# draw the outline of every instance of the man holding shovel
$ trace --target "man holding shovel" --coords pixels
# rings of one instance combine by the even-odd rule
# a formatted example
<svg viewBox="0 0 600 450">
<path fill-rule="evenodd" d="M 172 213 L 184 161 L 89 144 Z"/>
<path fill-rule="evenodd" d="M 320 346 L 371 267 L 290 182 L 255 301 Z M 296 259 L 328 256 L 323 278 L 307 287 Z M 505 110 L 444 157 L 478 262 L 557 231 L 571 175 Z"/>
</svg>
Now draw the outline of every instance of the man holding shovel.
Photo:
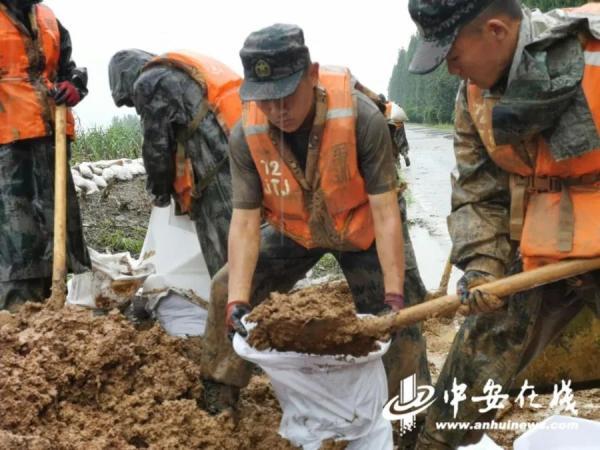
<svg viewBox="0 0 600 450">
<path fill-rule="evenodd" d="M 154 197 L 154 204 L 160 207 L 167 206 L 174 197 L 179 214 L 188 214 L 195 224 L 198 237 L 209 272 L 212 277 L 227 261 L 227 232 L 231 217 L 231 181 L 228 162 L 228 140 L 230 130 L 240 117 L 241 107 L 238 91 L 242 79 L 223 64 L 207 56 L 188 52 L 170 52 L 160 56 L 136 49 L 118 51 L 109 62 L 109 79 L 112 96 L 116 106 L 134 106 L 141 117 L 143 130 L 143 160 L 148 175 L 147 189 Z"/>
<path fill-rule="evenodd" d="M 471 288 L 511 273 L 530 270 L 559 260 L 600 257 L 600 4 L 589 4 L 579 8 L 542 14 L 523 9 L 518 0 L 441 1 L 409 0 L 409 10 L 421 33 L 421 41 L 409 69 L 416 73 L 429 73 L 445 59 L 450 73 L 463 78 L 456 103 L 455 144 L 457 171 L 453 176 L 452 209 L 448 222 L 453 245 L 451 261 L 465 272 L 456 287 L 463 300 L 462 313 L 469 314 L 456 337 L 436 387 L 437 401 L 429 410 L 418 449 L 449 449 L 479 441 L 483 432 L 437 430 L 437 422 L 490 422 L 497 410 L 480 413 L 481 404 L 463 401 L 457 411 L 442 401 L 444 391 L 452 391 L 453 381 L 466 384 L 466 398 L 481 395 L 488 378 L 507 392 L 518 375 L 586 304 L 600 312 L 600 274 L 593 272 L 503 299 Z"/>
<path fill-rule="evenodd" d="M 56 18 L 50 9 L 33 0 L 0 0 L 0 160 L 0 309 L 12 309 L 28 300 L 41 301 L 50 295 L 52 267 L 54 167 L 54 112 L 56 104 L 65 104 L 69 107 L 75 106 L 87 93 L 87 74 L 85 69 L 76 67 L 71 58 L 72 47 L 69 34 Z M 70 171 L 67 170 L 68 261 L 72 271 L 77 272 L 87 271 L 90 263 L 82 232 L 79 208 Z M 67 121 L 67 136 L 72 139 L 74 133 L 73 116 L 69 110 Z"/>
<path fill-rule="evenodd" d="M 234 210 L 229 236 L 229 261 L 213 281 L 203 353 L 203 370 L 205 375 L 219 382 L 233 394 L 248 382 L 251 368 L 235 354 L 227 337 L 228 332 L 246 333 L 239 319 L 274 291 L 288 292 L 328 251 L 335 256 L 345 274 L 359 312 L 374 314 L 386 313 L 420 301 L 426 293 L 419 275 L 406 225 L 403 199 L 397 192 L 397 179 L 390 136 L 384 115 L 368 97 L 354 88 L 355 82 L 346 68 L 323 68 L 311 62 L 301 29 L 293 25 L 277 24 L 250 34 L 240 52 L 245 74 L 240 94 L 244 103 L 243 120 L 233 129 L 230 147 Z M 385 359 L 390 395 L 399 390 L 399 379 L 416 374 L 426 384 L 429 379 L 424 340 L 419 326 L 411 326 L 397 334 Z M 261 228 L 262 216 L 269 223 Z"/>
</svg>

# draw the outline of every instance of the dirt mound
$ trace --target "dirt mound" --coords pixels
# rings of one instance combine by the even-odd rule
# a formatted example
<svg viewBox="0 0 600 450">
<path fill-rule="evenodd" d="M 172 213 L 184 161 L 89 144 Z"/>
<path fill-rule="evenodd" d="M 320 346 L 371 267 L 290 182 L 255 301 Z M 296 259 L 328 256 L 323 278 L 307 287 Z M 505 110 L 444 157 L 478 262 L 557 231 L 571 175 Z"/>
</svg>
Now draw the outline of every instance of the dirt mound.
<svg viewBox="0 0 600 450">
<path fill-rule="evenodd" d="M 375 337 L 363 334 L 361 320 L 357 318 L 351 292 L 346 284 L 337 283 L 326 285 L 319 285 L 287 294 L 272 293 L 268 300 L 256 307 L 248 317 L 249 321 L 256 323 L 256 327 L 250 332 L 249 343 L 255 348 L 262 350 L 270 348 L 282 351 L 295 351 L 300 353 L 363 356 L 377 349 L 377 340 L 388 338 L 384 336 Z"/>
<path fill-rule="evenodd" d="M 55 313 L 36 305 L 28 305 L 9 321 L 4 321 L 0 328 L 0 448 L 34 448 L 38 449 L 73 448 L 187 448 L 253 449 L 266 443 L 270 449 L 294 448 L 277 434 L 281 414 L 268 382 L 264 377 L 256 376 L 242 393 L 239 406 L 240 420 L 237 426 L 228 414 L 212 416 L 202 409 L 202 387 L 198 365 L 186 356 L 183 341 L 168 336 L 157 326 L 147 330 L 137 330 L 117 312 L 104 316 L 95 316 L 89 311 L 67 308 Z"/>
</svg>

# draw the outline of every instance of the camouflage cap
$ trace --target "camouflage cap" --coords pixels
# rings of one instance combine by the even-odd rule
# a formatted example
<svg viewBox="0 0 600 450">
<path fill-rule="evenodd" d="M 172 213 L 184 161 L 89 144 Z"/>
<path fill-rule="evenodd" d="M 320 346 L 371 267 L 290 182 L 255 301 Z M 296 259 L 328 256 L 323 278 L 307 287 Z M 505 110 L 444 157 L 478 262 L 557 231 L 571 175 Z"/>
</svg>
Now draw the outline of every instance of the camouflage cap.
<svg viewBox="0 0 600 450">
<path fill-rule="evenodd" d="M 303 32 L 297 25 L 276 24 L 250 34 L 246 40 L 240 54 L 244 70 L 244 81 L 240 90 L 240 95 L 243 101 L 258 100 L 267 100 L 283 98 L 291 94 L 295 91 L 304 72 L 310 63 L 309 51 L 304 42 Z"/>
<path fill-rule="evenodd" d="M 413 73 L 424 74 L 431 72 L 440 65 L 447 55 L 451 48 L 453 43 L 461 28 L 475 18 L 495 0 L 409 0 L 409 12 L 419 31 L 419 40 L 416 51 L 410 64 L 409 71 Z"/>
</svg>

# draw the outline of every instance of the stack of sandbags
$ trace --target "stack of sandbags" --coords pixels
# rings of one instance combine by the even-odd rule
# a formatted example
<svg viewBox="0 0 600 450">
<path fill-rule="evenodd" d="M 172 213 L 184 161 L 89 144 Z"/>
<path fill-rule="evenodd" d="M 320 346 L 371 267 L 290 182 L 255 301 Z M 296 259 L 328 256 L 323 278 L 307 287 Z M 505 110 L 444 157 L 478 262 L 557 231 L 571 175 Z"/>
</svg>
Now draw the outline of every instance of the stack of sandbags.
<svg viewBox="0 0 600 450">
<path fill-rule="evenodd" d="M 113 180 L 123 181 L 127 181 L 131 180 L 135 177 L 146 173 L 143 163 L 142 158 L 136 159 L 121 159 L 109 161 L 104 160 L 93 162 L 83 162 L 71 168 L 71 171 L 75 186 L 77 192 L 81 192 L 86 195 L 91 195 L 103 189 Z"/>
</svg>

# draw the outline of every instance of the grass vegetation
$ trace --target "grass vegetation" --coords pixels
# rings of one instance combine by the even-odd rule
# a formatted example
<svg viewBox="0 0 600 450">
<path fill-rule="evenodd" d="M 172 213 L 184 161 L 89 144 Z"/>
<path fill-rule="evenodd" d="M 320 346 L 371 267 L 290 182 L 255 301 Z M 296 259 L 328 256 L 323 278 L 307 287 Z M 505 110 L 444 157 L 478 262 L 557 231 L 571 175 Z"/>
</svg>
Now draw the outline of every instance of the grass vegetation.
<svg viewBox="0 0 600 450">
<path fill-rule="evenodd" d="M 130 252 L 132 257 L 136 258 L 140 255 L 147 229 L 141 226 L 134 227 L 130 226 L 126 227 L 116 227 L 113 221 L 106 219 L 98 228 L 97 235 L 93 246 L 101 251 L 108 251 L 112 253 L 126 252 Z"/>
<path fill-rule="evenodd" d="M 79 131 L 72 146 L 72 152 L 71 165 L 82 162 L 104 160 L 109 160 L 121 158 L 137 158 L 141 156 L 142 140 L 142 136 L 141 125 L 138 117 L 134 115 L 130 115 L 122 117 L 113 117 L 111 124 L 107 127 L 97 126 Z"/>
</svg>

